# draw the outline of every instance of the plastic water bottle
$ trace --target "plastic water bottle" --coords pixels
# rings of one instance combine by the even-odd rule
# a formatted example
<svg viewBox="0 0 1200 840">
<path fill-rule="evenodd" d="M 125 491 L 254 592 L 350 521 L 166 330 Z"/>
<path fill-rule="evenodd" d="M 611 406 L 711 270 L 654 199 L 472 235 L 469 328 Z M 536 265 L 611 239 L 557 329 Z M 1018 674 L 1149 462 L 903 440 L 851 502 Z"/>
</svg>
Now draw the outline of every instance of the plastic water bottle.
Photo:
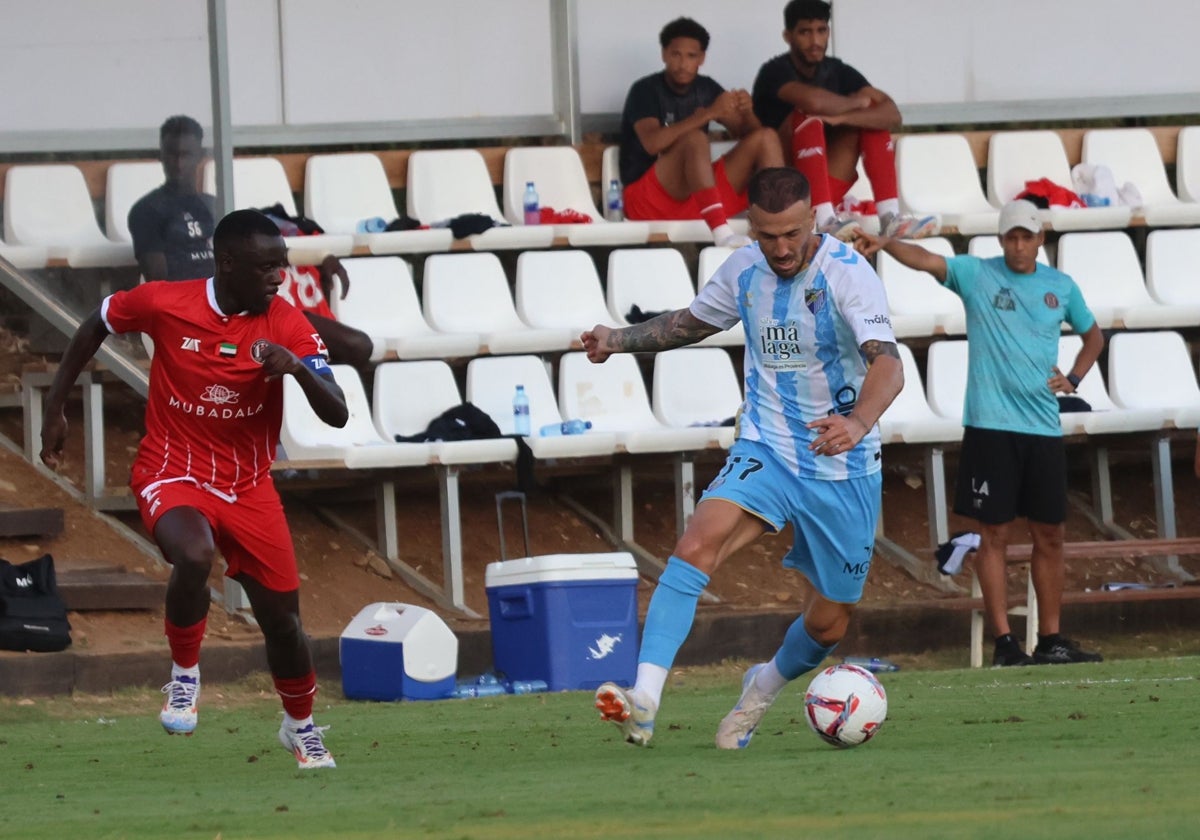
<svg viewBox="0 0 1200 840">
<path fill-rule="evenodd" d="M 356 232 L 361 233 L 377 233 L 385 231 L 387 227 L 387 221 L 381 217 L 373 217 L 361 220 L 357 223 Z"/>
<path fill-rule="evenodd" d="M 900 670 L 901 667 L 887 659 L 875 657 L 856 657 L 852 656 L 843 658 L 843 664 L 855 665 L 863 668 L 873 673 L 877 673 L 894 672 Z"/>
<path fill-rule="evenodd" d="M 611 179 L 606 195 L 605 217 L 608 221 L 617 222 L 624 220 L 622 189 L 617 179 Z"/>
<path fill-rule="evenodd" d="M 535 188 L 534 182 L 530 181 L 526 185 L 523 197 L 524 219 L 524 225 L 536 225 L 540 224 L 540 203 L 539 196 Z"/>
<path fill-rule="evenodd" d="M 531 436 L 530 403 L 523 385 L 517 385 L 513 401 L 513 411 L 514 433 L 521 436 Z"/>
<path fill-rule="evenodd" d="M 528 694 L 548 691 L 548 684 L 542 680 L 521 680 L 511 682 L 511 693 L 516 694 Z"/>
<path fill-rule="evenodd" d="M 592 422 L 578 419 L 573 419 L 561 423 L 549 424 L 544 426 L 539 429 L 539 436 L 543 437 L 547 437 L 582 434 L 592 427 Z"/>
</svg>

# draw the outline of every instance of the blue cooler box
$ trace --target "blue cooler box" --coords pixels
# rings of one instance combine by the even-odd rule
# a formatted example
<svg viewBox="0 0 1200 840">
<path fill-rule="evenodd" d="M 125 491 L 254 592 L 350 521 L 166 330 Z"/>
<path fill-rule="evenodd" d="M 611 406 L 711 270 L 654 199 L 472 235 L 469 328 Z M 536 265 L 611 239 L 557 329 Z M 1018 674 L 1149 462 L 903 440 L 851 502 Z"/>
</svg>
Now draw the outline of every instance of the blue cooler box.
<svg viewBox="0 0 1200 840">
<path fill-rule="evenodd" d="M 543 555 L 490 563 L 486 568 L 485 584 L 488 597 L 494 668 L 512 680 L 544 680 L 551 691 L 592 689 L 607 681 L 630 686 L 636 677 L 638 642 L 637 589 L 638 574 L 631 554 L 620 553 Z"/>
<path fill-rule="evenodd" d="M 360 611 L 341 634 L 339 647 L 343 692 L 347 698 L 386 701 L 443 699 L 452 693 L 456 680 L 458 641 L 452 630 L 431 610 L 407 604 L 382 602 L 369 605 Z"/>
</svg>

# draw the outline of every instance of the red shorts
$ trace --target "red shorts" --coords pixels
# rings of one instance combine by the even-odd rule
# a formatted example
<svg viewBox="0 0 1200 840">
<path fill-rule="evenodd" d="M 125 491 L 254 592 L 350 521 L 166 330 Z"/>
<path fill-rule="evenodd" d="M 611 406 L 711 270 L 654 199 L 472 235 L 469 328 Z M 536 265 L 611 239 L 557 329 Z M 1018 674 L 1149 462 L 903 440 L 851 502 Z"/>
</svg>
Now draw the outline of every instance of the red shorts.
<svg viewBox="0 0 1200 840">
<path fill-rule="evenodd" d="M 282 505 L 273 483 L 268 481 L 238 495 L 234 501 L 203 488 L 192 478 L 147 483 L 133 488 L 144 525 L 151 534 L 162 515 L 173 508 L 188 507 L 197 509 L 209 522 L 215 541 L 227 564 L 226 576 L 231 578 L 244 573 L 272 591 L 289 592 L 299 589 L 299 578 L 293 544 Z"/>
<path fill-rule="evenodd" d="M 633 220 L 682 220 L 701 219 L 700 208 L 694 196 L 690 196 L 684 201 L 677 201 L 661 186 L 653 166 L 637 180 L 624 188 L 624 203 L 626 218 Z M 714 181 L 727 215 L 733 216 L 747 209 L 748 203 L 745 193 L 738 194 L 729 182 L 725 169 L 725 158 L 720 158 L 713 165 Z"/>
</svg>

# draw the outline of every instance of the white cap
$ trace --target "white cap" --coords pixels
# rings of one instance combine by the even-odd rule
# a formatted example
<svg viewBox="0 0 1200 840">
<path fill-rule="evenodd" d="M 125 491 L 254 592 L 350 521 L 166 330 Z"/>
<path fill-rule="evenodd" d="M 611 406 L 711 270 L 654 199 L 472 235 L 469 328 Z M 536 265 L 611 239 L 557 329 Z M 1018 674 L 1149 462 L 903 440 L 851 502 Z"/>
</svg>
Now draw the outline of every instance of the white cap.
<svg viewBox="0 0 1200 840">
<path fill-rule="evenodd" d="M 1022 228 L 1032 233 L 1038 233 L 1042 231 L 1042 224 L 1038 209 L 1031 201 L 1021 199 L 1008 202 L 1002 209 L 999 219 L 999 234 L 1003 235 L 1014 228 Z"/>
</svg>

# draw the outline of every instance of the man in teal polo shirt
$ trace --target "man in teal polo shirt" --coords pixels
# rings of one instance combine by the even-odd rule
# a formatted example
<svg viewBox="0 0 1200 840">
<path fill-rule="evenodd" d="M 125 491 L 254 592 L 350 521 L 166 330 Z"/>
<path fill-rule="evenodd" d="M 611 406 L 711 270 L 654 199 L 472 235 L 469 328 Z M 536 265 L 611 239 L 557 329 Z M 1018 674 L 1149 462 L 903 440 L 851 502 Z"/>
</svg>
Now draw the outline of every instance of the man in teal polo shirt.
<svg viewBox="0 0 1200 840">
<path fill-rule="evenodd" d="M 927 272 L 964 300 L 970 350 L 963 420 L 965 425 L 954 511 L 977 521 L 981 538 L 975 561 L 986 614 L 995 635 L 994 666 L 1101 661 L 1101 655 L 1086 651 L 1059 633 L 1064 574 L 1063 549 L 1067 483 L 1065 453 L 1055 394 L 1072 393 L 1103 350 L 1104 338 L 1076 283 L 1069 276 L 1036 261 L 1044 236 L 1036 205 L 1020 199 L 1006 205 L 999 216 L 1003 257 L 984 259 L 966 255 L 945 258 L 911 243 L 859 233 L 858 247 L 866 256 L 882 250 L 910 268 Z M 1032 658 L 1024 653 L 1011 632 L 1008 619 L 1005 557 L 1014 518 L 1027 517 L 1032 539 L 1031 573 L 1038 601 L 1039 639 Z M 1064 321 L 1083 338 L 1083 345 L 1066 375 L 1057 366 L 1060 329 Z"/>
</svg>

